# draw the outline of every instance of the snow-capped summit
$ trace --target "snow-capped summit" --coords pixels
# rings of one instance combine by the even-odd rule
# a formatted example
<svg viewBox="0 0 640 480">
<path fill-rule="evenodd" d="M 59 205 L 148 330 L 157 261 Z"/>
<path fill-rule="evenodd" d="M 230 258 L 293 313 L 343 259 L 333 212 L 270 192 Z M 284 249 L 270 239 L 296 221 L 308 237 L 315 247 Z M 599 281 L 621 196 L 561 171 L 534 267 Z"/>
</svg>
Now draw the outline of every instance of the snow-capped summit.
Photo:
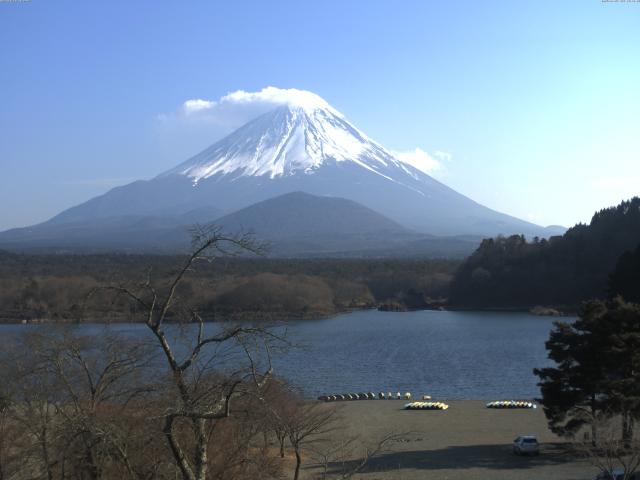
<svg viewBox="0 0 640 480">
<path fill-rule="evenodd" d="M 289 102 L 251 121 L 228 136 L 163 175 L 179 174 L 187 176 L 195 183 L 218 174 L 238 176 L 266 176 L 271 179 L 300 173 L 312 174 L 323 165 L 338 162 L 350 162 L 390 180 L 403 181 L 391 177 L 393 170 L 401 169 L 403 175 L 417 176 L 414 171 L 347 121 L 343 115 L 318 96 L 310 92 L 297 90 L 288 96 Z"/>
</svg>

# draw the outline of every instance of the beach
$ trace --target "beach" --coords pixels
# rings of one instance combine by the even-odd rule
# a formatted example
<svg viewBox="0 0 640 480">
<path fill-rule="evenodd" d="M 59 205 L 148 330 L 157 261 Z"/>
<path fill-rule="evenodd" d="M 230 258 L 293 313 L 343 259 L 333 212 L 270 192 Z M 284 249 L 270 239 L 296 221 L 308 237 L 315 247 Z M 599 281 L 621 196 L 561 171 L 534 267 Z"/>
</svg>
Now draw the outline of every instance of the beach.
<svg viewBox="0 0 640 480">
<path fill-rule="evenodd" d="M 357 478 L 386 480 L 391 479 L 442 479 L 493 480 L 510 479 L 581 480 L 594 478 L 598 472 L 587 461 L 576 458 L 566 440 L 558 437 L 549 431 L 542 409 L 487 409 L 485 401 L 467 400 L 444 401 L 451 407 L 443 411 L 404 411 L 405 400 L 364 400 L 325 403 L 322 408 L 339 408 L 343 430 L 336 433 L 335 442 L 355 435 L 372 445 L 389 433 L 403 433 L 400 439 L 390 442 L 383 452 L 368 462 Z M 512 450 L 512 442 L 518 435 L 535 434 L 540 444 L 540 455 L 531 457 L 516 456 Z M 305 468 L 306 478 L 313 478 L 318 472 L 318 466 Z M 333 464 L 334 469 L 341 468 Z"/>
</svg>

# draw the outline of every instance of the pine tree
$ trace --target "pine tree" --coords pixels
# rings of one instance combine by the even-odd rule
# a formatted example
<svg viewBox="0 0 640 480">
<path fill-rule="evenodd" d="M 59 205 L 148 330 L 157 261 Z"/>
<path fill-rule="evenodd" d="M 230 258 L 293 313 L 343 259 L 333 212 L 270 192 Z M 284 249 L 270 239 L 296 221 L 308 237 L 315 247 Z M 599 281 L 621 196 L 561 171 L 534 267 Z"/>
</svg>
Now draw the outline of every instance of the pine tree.
<svg viewBox="0 0 640 480">
<path fill-rule="evenodd" d="M 571 435 L 587 424 L 592 427 L 592 442 L 597 442 L 596 420 L 597 414 L 620 415 L 623 423 L 622 436 L 626 444 L 633 438 L 634 421 L 640 417 L 640 305 L 626 303 L 619 297 L 610 302 L 592 301 L 585 304 L 578 320 L 571 324 L 557 322 L 546 344 L 550 357 L 557 365 L 553 367 L 533 370 L 541 379 L 539 384 L 542 395 L 542 402 L 551 430 L 560 435 Z"/>
<path fill-rule="evenodd" d="M 611 302 L 607 311 L 602 320 L 606 325 L 609 331 L 607 346 L 604 356 L 607 374 L 607 385 L 610 409 L 620 415 L 622 419 L 622 439 L 627 446 L 633 438 L 634 423 L 636 419 L 640 418 L 640 305 L 636 304 L 626 303 L 619 297 Z"/>
<path fill-rule="evenodd" d="M 558 366 L 539 369 L 534 369 L 534 373 L 540 377 L 541 400 L 550 428 L 554 433 L 565 436 L 571 436 L 587 424 L 592 426 L 592 442 L 596 440 L 597 434 L 594 419 L 598 413 L 604 409 L 608 400 L 605 369 L 600 357 L 600 353 L 603 347 L 603 339 L 600 335 L 598 321 L 606 310 L 606 305 L 598 301 L 592 301 L 585 305 L 579 319 L 575 323 L 556 322 L 546 346 L 550 357 Z"/>
<path fill-rule="evenodd" d="M 634 252 L 627 251 L 620 257 L 613 272 L 609 275 L 609 285 L 608 289 L 610 297 L 621 296 L 628 302 L 640 303 L 640 245 L 638 245 Z"/>
</svg>

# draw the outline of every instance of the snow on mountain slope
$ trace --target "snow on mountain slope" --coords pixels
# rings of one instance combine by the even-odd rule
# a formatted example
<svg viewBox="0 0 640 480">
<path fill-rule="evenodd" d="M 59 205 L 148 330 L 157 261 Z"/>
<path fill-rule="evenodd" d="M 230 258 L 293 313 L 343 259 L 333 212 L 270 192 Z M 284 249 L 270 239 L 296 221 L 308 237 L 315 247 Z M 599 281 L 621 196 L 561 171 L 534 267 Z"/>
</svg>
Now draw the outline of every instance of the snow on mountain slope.
<svg viewBox="0 0 640 480">
<path fill-rule="evenodd" d="M 351 162 L 389 180 L 402 183 L 401 179 L 392 178 L 393 169 L 417 179 L 417 170 L 398 159 L 347 121 L 345 117 L 319 97 L 309 92 L 302 92 L 295 102 L 282 106 L 255 119 L 194 157 L 162 175 L 180 174 L 191 178 L 194 184 L 217 174 L 240 176 L 266 176 L 271 179 L 300 173 L 311 174 L 328 162 Z"/>
</svg>

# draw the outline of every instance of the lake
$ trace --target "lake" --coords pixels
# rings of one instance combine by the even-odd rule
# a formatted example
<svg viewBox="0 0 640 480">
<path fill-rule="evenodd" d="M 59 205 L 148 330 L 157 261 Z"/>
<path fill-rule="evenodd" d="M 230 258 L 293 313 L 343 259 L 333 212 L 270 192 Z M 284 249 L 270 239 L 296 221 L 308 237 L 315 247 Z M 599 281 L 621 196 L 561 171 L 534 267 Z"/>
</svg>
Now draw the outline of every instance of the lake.
<svg viewBox="0 0 640 480">
<path fill-rule="evenodd" d="M 429 394 L 437 398 L 468 399 L 532 398 L 539 396 L 536 377 L 532 373 L 533 368 L 549 365 L 544 344 L 552 327 L 553 318 L 536 316 L 527 313 L 426 311 L 406 312 L 382 312 L 370 310 L 343 314 L 329 319 L 288 322 L 289 337 L 298 347 L 273 360 L 275 372 L 300 387 L 308 397 L 325 394 L 390 391 L 409 391 L 416 395 Z M 0 335 L 5 338 L 29 328 L 48 328 L 25 325 L 0 325 Z M 119 324 L 112 327 L 132 334 L 146 331 L 143 325 Z M 102 328 L 96 325 L 81 325 L 79 329 L 87 334 Z"/>
</svg>

